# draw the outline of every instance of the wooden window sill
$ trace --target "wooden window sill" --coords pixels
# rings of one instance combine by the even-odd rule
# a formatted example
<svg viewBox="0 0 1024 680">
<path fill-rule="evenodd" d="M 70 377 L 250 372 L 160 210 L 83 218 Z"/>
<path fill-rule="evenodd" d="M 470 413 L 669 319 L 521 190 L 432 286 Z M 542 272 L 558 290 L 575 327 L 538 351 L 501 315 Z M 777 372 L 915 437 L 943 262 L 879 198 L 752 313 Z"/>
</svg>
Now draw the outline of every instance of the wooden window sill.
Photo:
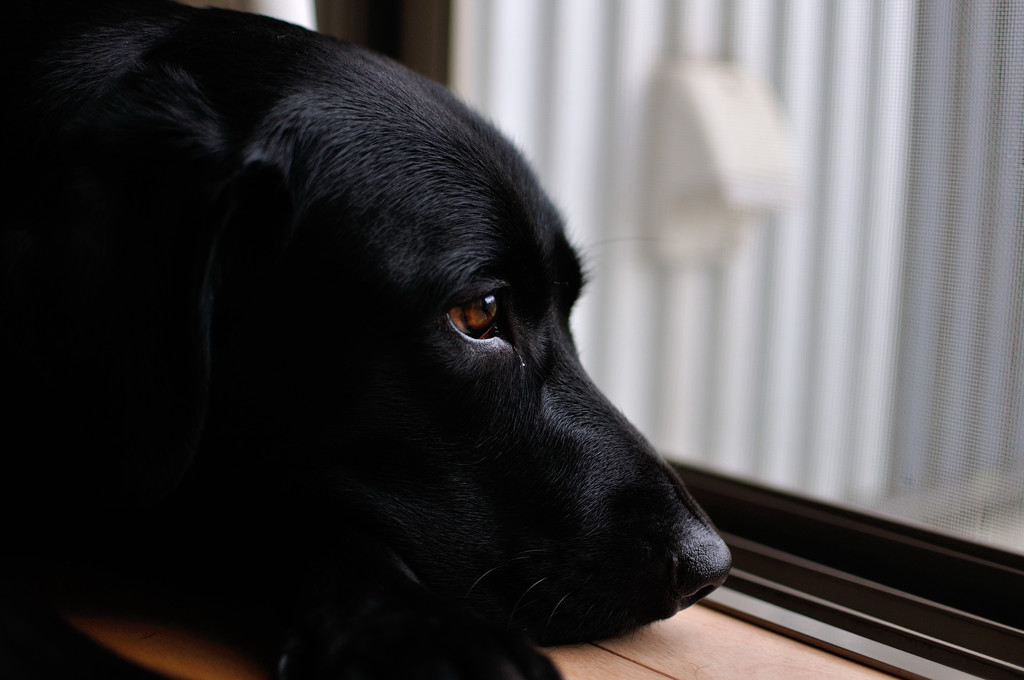
<svg viewBox="0 0 1024 680">
<path fill-rule="evenodd" d="M 893 677 L 703 606 L 697 606 L 624 638 L 595 643 L 546 649 L 568 680 L 657 680 L 690 678 L 731 680 L 818 679 L 882 680 Z M 268 680 L 270 674 L 242 654 L 179 629 L 146 622 L 70 613 L 66 617 L 76 627 L 123 656 L 179 680 Z"/>
<path fill-rule="evenodd" d="M 650 680 L 681 679 L 722 680 L 777 679 L 884 680 L 892 676 L 767 630 L 712 609 L 698 605 L 625 638 L 577 646 L 556 648 L 547 650 L 568 680 Z"/>
</svg>

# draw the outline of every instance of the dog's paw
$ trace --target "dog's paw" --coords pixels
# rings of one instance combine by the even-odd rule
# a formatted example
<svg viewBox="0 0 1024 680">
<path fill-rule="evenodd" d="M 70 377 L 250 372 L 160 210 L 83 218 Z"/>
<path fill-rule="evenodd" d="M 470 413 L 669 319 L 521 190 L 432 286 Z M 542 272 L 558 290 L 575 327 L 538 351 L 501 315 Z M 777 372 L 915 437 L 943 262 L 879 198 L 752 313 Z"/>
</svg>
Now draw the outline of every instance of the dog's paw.
<svg viewBox="0 0 1024 680">
<path fill-rule="evenodd" d="M 392 612 L 376 613 L 339 627 L 321 625 L 294 638 L 289 650 L 282 656 L 279 666 L 279 680 L 316 680 L 363 679 L 367 680 L 399 678 L 414 680 L 464 679 L 469 680 L 556 680 L 561 677 L 554 665 L 522 636 L 501 629 L 459 612 Z"/>
</svg>

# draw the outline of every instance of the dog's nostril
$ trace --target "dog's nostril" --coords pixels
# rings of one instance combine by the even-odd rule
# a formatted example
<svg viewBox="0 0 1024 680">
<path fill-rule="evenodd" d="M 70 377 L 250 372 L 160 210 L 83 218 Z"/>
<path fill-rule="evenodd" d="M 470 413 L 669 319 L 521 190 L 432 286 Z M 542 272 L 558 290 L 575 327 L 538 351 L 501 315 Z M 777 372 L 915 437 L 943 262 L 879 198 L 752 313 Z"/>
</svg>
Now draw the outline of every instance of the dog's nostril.
<svg viewBox="0 0 1024 680">
<path fill-rule="evenodd" d="M 691 580 L 680 582 L 677 591 L 680 597 L 690 602 L 695 601 L 704 597 L 718 587 L 718 584 L 704 582 Z"/>
<path fill-rule="evenodd" d="M 690 598 L 694 603 L 704 598 L 710 594 L 719 587 L 719 584 L 712 584 L 705 586 L 694 593 Z"/>
</svg>

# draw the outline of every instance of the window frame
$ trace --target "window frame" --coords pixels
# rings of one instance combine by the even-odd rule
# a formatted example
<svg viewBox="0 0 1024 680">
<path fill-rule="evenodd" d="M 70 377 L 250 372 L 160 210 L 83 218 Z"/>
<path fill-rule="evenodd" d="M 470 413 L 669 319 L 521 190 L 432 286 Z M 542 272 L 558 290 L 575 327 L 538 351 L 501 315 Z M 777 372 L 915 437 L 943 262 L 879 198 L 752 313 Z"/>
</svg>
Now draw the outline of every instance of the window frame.
<svg viewBox="0 0 1024 680">
<path fill-rule="evenodd" d="M 944 676 L 973 676 L 996 679 L 1024 677 L 1024 556 L 865 512 L 782 492 L 682 463 L 673 463 L 693 495 L 709 514 L 733 552 L 733 570 L 722 592 L 709 597 L 708 605 L 905 678 L 930 678 L 941 668 Z"/>
</svg>

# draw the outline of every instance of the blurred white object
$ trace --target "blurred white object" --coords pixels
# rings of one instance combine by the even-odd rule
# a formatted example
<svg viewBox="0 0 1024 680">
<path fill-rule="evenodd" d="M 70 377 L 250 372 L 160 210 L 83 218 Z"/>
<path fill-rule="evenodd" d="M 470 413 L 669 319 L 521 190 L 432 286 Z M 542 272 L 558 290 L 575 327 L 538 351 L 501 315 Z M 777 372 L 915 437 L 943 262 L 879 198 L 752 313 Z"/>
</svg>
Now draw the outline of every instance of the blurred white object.
<svg viewBox="0 0 1024 680">
<path fill-rule="evenodd" d="M 649 194 L 647 219 L 656 252 L 673 260 L 722 256 L 734 250 L 746 227 L 769 212 L 792 204 L 797 196 L 795 170 L 777 104 L 766 86 L 751 74 L 731 64 L 711 61 L 678 61 L 660 69 L 655 78 L 651 101 L 652 124 L 649 130 L 650 173 L 644 187 Z"/>
<path fill-rule="evenodd" d="M 252 12 L 273 17 L 313 30 L 317 29 L 314 0 L 246 0 L 245 9 Z"/>
</svg>

